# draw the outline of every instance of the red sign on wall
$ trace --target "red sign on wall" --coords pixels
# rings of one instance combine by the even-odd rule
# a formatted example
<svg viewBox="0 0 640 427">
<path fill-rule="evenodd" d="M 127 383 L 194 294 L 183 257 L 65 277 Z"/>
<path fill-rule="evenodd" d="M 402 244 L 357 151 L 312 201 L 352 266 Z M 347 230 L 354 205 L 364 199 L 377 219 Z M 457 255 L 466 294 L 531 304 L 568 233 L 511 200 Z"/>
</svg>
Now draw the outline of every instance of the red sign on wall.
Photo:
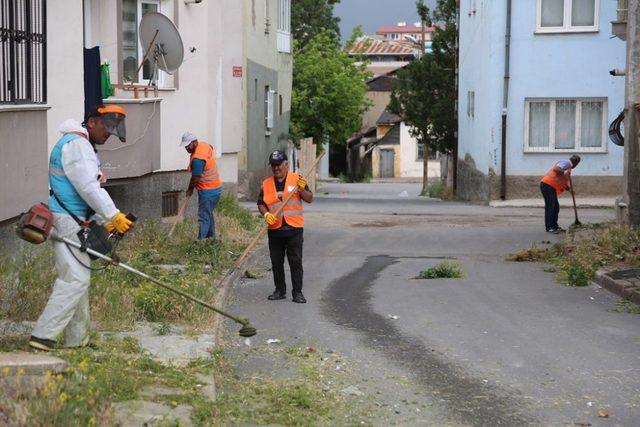
<svg viewBox="0 0 640 427">
<path fill-rule="evenodd" d="M 243 67 L 241 66 L 233 66 L 233 77 L 237 78 L 241 78 L 243 75 Z"/>
</svg>

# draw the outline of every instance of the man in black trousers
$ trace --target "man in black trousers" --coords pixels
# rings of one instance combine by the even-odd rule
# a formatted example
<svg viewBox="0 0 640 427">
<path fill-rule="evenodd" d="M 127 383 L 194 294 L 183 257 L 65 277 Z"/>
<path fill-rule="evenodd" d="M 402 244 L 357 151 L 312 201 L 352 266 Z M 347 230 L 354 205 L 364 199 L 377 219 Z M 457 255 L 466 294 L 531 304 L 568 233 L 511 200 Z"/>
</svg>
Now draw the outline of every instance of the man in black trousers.
<svg viewBox="0 0 640 427">
<path fill-rule="evenodd" d="M 289 171 L 287 155 L 281 151 L 274 151 L 269 158 L 273 175 L 263 181 L 259 197 L 257 202 L 259 210 L 269 228 L 268 233 L 269 247 L 275 286 L 275 292 L 268 297 L 269 300 L 280 300 L 286 298 L 286 287 L 284 265 L 285 254 L 291 270 L 292 290 L 292 301 L 298 303 L 307 303 L 302 293 L 303 279 L 302 255 L 303 251 L 303 232 L 304 222 L 302 202 L 312 203 L 314 194 L 309 190 L 306 180 L 298 175 Z M 283 206 L 289 195 L 292 195 L 288 203 Z M 282 207 L 281 211 L 276 217 L 275 212 Z"/>
</svg>

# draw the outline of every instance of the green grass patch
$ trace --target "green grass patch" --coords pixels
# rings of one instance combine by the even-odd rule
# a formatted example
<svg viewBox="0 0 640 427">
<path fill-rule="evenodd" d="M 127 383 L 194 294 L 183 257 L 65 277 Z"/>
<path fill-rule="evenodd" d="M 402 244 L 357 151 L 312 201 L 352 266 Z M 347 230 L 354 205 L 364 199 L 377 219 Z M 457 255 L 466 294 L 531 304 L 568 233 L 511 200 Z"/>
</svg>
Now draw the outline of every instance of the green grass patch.
<svg viewBox="0 0 640 427">
<path fill-rule="evenodd" d="M 420 272 L 416 279 L 433 279 L 450 278 L 457 279 L 465 277 L 461 263 L 457 261 L 444 261 L 426 270 Z"/>
<path fill-rule="evenodd" d="M 371 174 L 367 173 L 351 174 L 345 174 L 341 173 L 338 177 L 338 180 L 342 183 L 367 183 L 371 182 L 372 178 Z"/>
<path fill-rule="evenodd" d="M 634 230 L 628 227 L 610 223 L 586 225 L 566 234 L 567 238 L 548 248 L 539 248 L 533 245 L 529 248 L 507 256 L 507 260 L 518 261 L 546 262 L 552 265 L 556 273 L 556 277 L 559 282 L 571 286 L 586 286 L 590 284 L 597 270 L 606 266 L 611 269 L 636 267 L 640 266 L 640 231 Z"/>
<path fill-rule="evenodd" d="M 640 305 L 635 304 L 627 299 L 618 302 L 615 311 L 617 312 L 635 314 L 640 314 Z"/>
<path fill-rule="evenodd" d="M 181 397 L 188 403 L 196 402 L 203 406 L 213 404 L 199 394 L 196 374 L 212 375 L 217 365 L 215 359 L 198 359 L 182 369 L 163 365 L 146 356 L 141 350 L 135 339 L 129 338 L 122 339 L 111 338 L 97 341 L 98 349 L 58 350 L 52 354 L 67 361 L 69 366 L 65 373 L 56 375 L 46 373 L 44 386 L 34 395 L 27 390 L 16 396 L 4 396 L 0 389 L 0 413 L 6 418 L 9 425 L 37 425 L 68 426 L 115 425 L 111 408 L 114 402 L 138 399 L 138 392 L 145 386 L 156 385 L 179 388 L 186 393 Z M 164 402 L 159 398 L 154 400 Z"/>
<path fill-rule="evenodd" d="M 215 297 L 217 290 L 214 284 L 242 251 L 257 229 L 260 222 L 251 212 L 241 207 L 231 195 L 223 195 L 215 213 L 218 240 L 197 240 L 197 222 L 193 218 L 179 224 L 172 238 L 167 237 L 169 224 L 151 220 L 142 223 L 122 240 L 116 253 L 123 262 L 151 275 L 199 298 L 210 301 Z M 196 326 L 209 324 L 213 313 L 122 269 L 113 266 L 99 272 L 92 272 L 90 293 L 92 317 L 103 329 L 118 330 L 132 326 L 137 321 L 183 323 Z M 20 257 L 0 261 L 0 318 L 18 321 L 37 319 L 47 301 L 56 275 L 51 244 L 46 244 L 41 247 L 31 247 Z M 156 267 L 163 264 L 179 264 L 187 267 L 181 270 L 167 270 Z M 94 267 L 101 266 L 100 262 L 94 262 Z"/>
<path fill-rule="evenodd" d="M 446 199 L 450 199 L 450 194 L 443 180 L 439 179 L 434 180 L 436 181 L 430 183 L 425 191 L 422 192 L 421 196 L 425 197 L 434 198 Z"/>
</svg>

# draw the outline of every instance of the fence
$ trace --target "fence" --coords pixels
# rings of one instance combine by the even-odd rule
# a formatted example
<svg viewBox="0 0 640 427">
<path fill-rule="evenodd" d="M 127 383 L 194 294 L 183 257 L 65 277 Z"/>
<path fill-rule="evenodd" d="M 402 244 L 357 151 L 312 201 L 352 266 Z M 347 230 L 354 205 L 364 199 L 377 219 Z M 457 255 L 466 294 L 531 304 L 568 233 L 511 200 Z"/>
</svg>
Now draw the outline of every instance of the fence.
<svg viewBox="0 0 640 427">
<path fill-rule="evenodd" d="M 46 103 L 46 0 L 0 0 L 0 104 L 11 104 Z"/>
</svg>

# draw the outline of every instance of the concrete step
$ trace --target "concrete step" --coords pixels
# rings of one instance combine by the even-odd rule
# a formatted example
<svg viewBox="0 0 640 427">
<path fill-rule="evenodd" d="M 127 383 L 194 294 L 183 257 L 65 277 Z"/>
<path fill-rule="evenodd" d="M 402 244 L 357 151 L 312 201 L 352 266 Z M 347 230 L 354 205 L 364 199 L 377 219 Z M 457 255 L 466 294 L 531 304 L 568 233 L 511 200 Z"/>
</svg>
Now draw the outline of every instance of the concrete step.
<svg viewBox="0 0 640 427">
<path fill-rule="evenodd" d="M 55 373 L 63 372 L 67 367 L 67 362 L 59 358 L 40 353 L 16 352 L 0 353 L 0 372 L 4 377 L 11 376 L 34 376 L 43 375 L 48 371 Z"/>
</svg>

